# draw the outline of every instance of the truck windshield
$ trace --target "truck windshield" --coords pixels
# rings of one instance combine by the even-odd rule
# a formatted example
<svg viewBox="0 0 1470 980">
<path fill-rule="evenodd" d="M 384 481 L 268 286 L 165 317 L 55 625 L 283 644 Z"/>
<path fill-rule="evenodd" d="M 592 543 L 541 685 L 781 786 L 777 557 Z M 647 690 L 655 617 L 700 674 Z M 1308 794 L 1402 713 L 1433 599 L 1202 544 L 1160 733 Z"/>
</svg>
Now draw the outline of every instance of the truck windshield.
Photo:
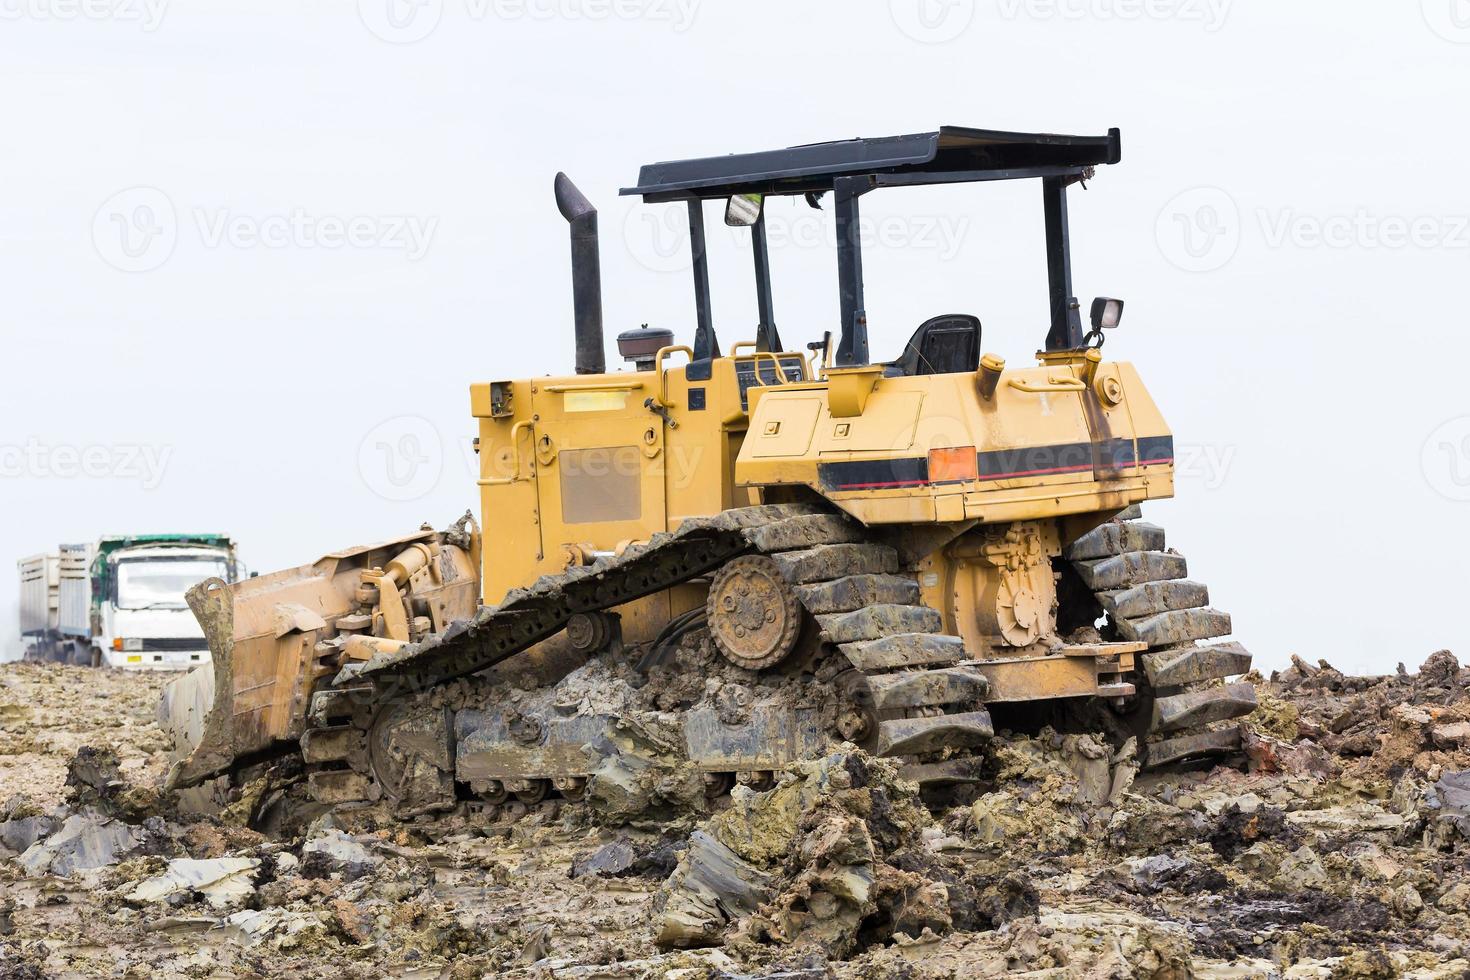
<svg viewBox="0 0 1470 980">
<path fill-rule="evenodd" d="M 188 607 L 183 596 L 187 589 L 210 577 L 227 578 L 227 565 L 223 559 L 179 559 L 131 560 L 118 563 L 118 607 L 122 609 L 174 608 L 179 609 Z"/>
</svg>

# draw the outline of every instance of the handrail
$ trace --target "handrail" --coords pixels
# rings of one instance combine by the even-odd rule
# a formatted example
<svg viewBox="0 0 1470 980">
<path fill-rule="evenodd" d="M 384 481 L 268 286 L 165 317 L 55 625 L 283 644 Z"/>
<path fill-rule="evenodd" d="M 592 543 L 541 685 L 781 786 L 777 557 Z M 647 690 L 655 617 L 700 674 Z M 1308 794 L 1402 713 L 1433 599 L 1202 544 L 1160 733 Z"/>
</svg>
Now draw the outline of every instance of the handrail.
<svg viewBox="0 0 1470 980">
<path fill-rule="evenodd" d="M 759 369 L 760 359 L 764 357 L 770 358 L 775 366 L 776 385 L 783 385 L 788 383 L 781 359 L 781 354 L 792 354 L 800 358 L 800 352 L 786 352 L 762 351 L 756 350 L 753 355 L 755 360 L 754 385 L 767 386 L 760 375 Z M 752 348 L 757 347 L 757 341 L 738 341 L 731 347 L 731 357 L 737 357 L 741 348 Z M 805 364 L 804 357 L 801 363 Z"/>
<path fill-rule="evenodd" d="M 1045 383 L 1038 383 L 1019 378 L 1013 378 L 1008 381 L 1009 386 L 1023 392 L 1030 393 L 1045 393 L 1061 391 L 1087 391 L 1087 384 L 1078 378 L 1048 378 Z"/>
<path fill-rule="evenodd" d="M 561 384 L 544 386 L 545 391 L 553 393 L 588 392 L 601 391 L 636 390 L 644 388 L 644 382 L 640 380 L 624 380 L 599 383 L 583 384 Z"/>
<path fill-rule="evenodd" d="M 660 376 L 660 384 L 658 400 L 659 406 L 663 408 L 669 407 L 667 373 L 663 367 L 663 362 L 670 354 L 683 352 L 693 360 L 694 352 L 690 347 L 683 345 L 674 345 L 662 348 L 657 352 L 654 362 L 654 371 Z"/>
<path fill-rule="evenodd" d="M 477 480 L 477 485 L 482 487 L 510 485 L 520 481 L 521 458 L 519 450 L 519 433 L 522 428 L 529 429 L 533 427 L 533 422 L 529 420 L 522 420 L 513 426 L 511 432 L 511 446 L 513 454 L 513 467 L 512 476 L 508 478 L 487 479 L 483 478 Z"/>
</svg>

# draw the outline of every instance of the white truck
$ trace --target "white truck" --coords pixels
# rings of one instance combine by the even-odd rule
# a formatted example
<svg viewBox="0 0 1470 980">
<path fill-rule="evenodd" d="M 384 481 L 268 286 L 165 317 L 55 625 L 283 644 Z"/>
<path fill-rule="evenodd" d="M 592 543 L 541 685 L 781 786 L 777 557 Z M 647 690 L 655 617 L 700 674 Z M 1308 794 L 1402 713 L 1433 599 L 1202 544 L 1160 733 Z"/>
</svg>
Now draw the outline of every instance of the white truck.
<svg viewBox="0 0 1470 980">
<path fill-rule="evenodd" d="M 61 545 L 56 553 L 31 556 L 20 561 L 22 642 L 26 659 L 131 669 L 188 669 L 209 661 L 210 655 L 203 634 L 184 598 L 186 590 L 204 579 L 219 578 L 234 584 L 243 574 L 232 539 L 224 535 L 160 534 L 153 535 L 105 536 L 93 544 Z"/>
</svg>

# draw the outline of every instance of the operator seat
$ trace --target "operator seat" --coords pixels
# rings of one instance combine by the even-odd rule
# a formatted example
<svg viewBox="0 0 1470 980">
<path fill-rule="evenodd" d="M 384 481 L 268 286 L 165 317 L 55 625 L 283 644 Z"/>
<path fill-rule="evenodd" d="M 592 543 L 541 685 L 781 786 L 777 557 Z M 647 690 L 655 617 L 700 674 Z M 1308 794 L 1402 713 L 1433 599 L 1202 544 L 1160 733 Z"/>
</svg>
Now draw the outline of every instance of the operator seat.
<svg viewBox="0 0 1470 980">
<path fill-rule="evenodd" d="M 896 360 L 885 365 L 885 377 L 906 376 L 910 377 L 954 373 L 973 373 L 978 370 L 980 357 L 981 323 L 977 317 L 966 314 L 948 314 L 932 318 L 921 325 L 909 340 L 902 355 Z"/>
</svg>

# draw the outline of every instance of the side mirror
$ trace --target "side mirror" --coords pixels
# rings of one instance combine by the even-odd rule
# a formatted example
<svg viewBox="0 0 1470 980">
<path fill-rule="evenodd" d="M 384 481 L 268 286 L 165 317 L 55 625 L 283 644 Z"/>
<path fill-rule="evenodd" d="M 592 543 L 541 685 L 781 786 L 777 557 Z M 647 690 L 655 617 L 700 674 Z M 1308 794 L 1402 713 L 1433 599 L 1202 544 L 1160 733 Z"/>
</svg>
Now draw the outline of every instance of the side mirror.
<svg viewBox="0 0 1470 980">
<path fill-rule="evenodd" d="M 751 227 L 757 223 L 763 211 L 763 194 L 743 194 L 731 196 L 728 200 L 725 215 L 725 225 L 732 227 Z"/>
<path fill-rule="evenodd" d="M 1119 326 L 1123 314 L 1124 300 L 1102 297 L 1094 299 L 1091 309 L 1091 321 L 1094 331 L 1115 328 Z"/>
</svg>

